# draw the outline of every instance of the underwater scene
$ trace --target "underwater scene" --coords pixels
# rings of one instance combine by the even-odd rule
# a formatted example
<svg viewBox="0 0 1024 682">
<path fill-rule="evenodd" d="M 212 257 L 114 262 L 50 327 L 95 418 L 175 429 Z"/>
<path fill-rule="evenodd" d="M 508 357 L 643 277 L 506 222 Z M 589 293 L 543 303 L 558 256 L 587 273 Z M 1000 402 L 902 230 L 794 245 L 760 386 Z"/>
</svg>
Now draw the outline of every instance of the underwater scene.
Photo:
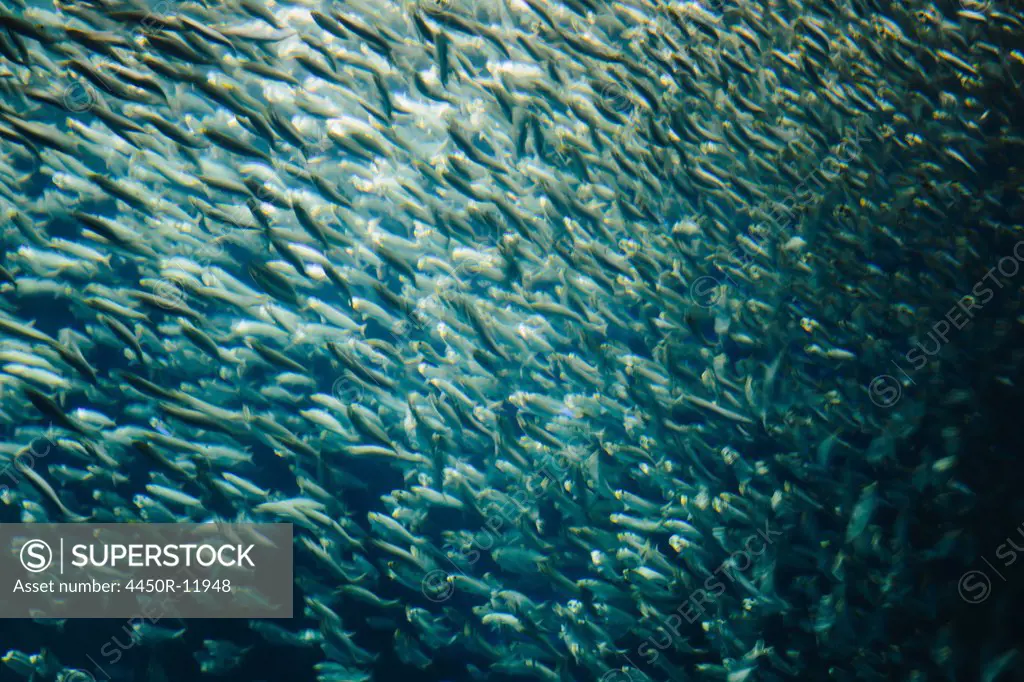
<svg viewBox="0 0 1024 682">
<path fill-rule="evenodd" d="M 403 682 L 783 682 L 1006 682 L 1023 679 L 1024 510 L 1020 443 L 1024 354 L 1024 5 L 1018 0 L 296 0 L 0 0 L 0 524 L 292 524 L 292 618 L 20 618 L 0 592 L 0 682 Z"/>
</svg>

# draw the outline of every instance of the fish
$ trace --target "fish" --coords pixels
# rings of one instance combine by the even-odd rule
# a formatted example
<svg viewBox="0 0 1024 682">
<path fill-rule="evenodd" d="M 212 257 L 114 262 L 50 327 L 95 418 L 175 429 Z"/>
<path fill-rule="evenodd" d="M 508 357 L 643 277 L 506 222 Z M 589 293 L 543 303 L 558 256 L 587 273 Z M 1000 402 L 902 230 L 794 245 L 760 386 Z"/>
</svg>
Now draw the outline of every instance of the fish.
<svg viewBox="0 0 1024 682">
<path fill-rule="evenodd" d="M 112 679 L 131 679 L 143 657 L 154 680 L 203 676 L 348 682 L 401 677 L 676 680 L 841 679 L 1007 678 L 1017 650 L 996 603 L 1013 603 L 1013 580 L 966 625 L 955 572 L 981 570 L 982 537 L 973 529 L 1013 480 L 1000 425 L 1019 395 L 1019 263 L 1024 260 L 1020 116 L 1024 18 L 1008 3 L 749 2 L 437 1 L 291 5 L 246 1 L 165 6 L 10 2 L 0 15 L 0 436 L 0 506 L 26 522 L 293 523 L 301 624 L 252 620 L 246 629 L 214 633 L 190 622 L 137 624 L 129 633 L 142 658 L 103 664 Z M 83 680 L 91 661 L 39 619 L 26 621 L 5 668 L 26 679 Z M 971 636 L 987 643 L 975 657 L 959 651 Z"/>
<path fill-rule="evenodd" d="M 15 454 L 12 458 L 13 465 L 17 472 L 22 476 L 50 503 L 60 512 L 67 521 L 74 523 L 87 522 L 89 518 L 73 511 L 67 507 L 47 480 L 24 461 L 26 449 Z"/>
</svg>

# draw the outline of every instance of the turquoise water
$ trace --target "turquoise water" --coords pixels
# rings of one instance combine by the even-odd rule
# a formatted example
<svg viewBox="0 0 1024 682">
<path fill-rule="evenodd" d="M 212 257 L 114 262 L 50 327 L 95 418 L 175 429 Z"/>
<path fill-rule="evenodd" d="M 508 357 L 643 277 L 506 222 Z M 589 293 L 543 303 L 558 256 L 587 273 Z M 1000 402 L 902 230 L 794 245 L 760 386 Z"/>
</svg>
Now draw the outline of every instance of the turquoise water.
<svg viewBox="0 0 1024 682">
<path fill-rule="evenodd" d="M 295 619 L 164 621 L 142 639 L 121 620 L 2 621 L 0 680 L 383 680 L 552 680 L 1015 679 L 1016 544 L 1014 426 L 1020 378 L 1020 141 L 1023 19 L 1011 3 L 619 3 L 451 3 L 10 5 L 0 10 L 0 204 L 4 220 L 0 304 L 1 522 L 295 521 Z M 195 497 L 198 508 L 151 492 L 154 483 Z M 289 517 L 272 504 L 296 497 L 308 511 Z M 36 478 L 13 466 L 31 446 Z"/>
</svg>

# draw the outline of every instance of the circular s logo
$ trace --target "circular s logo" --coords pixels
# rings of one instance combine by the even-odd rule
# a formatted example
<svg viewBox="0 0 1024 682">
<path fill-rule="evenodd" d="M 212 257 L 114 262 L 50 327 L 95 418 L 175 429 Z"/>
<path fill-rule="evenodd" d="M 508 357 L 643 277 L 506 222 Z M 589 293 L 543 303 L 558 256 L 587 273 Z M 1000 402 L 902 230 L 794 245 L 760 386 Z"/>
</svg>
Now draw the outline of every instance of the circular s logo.
<svg viewBox="0 0 1024 682">
<path fill-rule="evenodd" d="M 992 588 L 991 581 L 987 575 L 983 572 L 978 570 L 971 570 L 962 575 L 958 583 L 958 590 L 961 597 L 965 602 L 972 604 L 978 604 L 986 600 L 990 594 Z"/>
<path fill-rule="evenodd" d="M 899 401 L 902 391 L 902 387 L 899 381 L 891 375 L 884 374 L 875 377 L 870 383 L 867 388 L 870 400 L 878 407 L 886 408 L 891 407 Z"/>
<path fill-rule="evenodd" d="M 20 560 L 24 568 L 30 572 L 35 573 L 41 572 L 50 566 L 52 562 L 52 551 L 50 547 L 45 541 L 34 539 L 25 543 L 22 547 L 20 553 Z"/>
<path fill-rule="evenodd" d="M 454 584 L 445 571 L 439 569 L 435 569 L 426 574 L 421 582 L 421 591 L 424 596 L 431 601 L 436 603 L 440 603 L 448 600 L 454 592 Z"/>
</svg>

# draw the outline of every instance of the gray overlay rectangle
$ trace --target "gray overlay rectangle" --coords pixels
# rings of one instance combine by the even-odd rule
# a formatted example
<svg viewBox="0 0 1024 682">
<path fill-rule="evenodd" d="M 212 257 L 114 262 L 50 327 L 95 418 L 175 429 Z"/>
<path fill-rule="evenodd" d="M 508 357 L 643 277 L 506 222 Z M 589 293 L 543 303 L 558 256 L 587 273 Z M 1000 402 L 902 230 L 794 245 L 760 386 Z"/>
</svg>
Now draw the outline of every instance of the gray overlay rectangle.
<svg viewBox="0 0 1024 682">
<path fill-rule="evenodd" d="M 291 618 L 293 613 L 293 524 L 126 524 L 0 524 L 0 618 Z"/>
</svg>

